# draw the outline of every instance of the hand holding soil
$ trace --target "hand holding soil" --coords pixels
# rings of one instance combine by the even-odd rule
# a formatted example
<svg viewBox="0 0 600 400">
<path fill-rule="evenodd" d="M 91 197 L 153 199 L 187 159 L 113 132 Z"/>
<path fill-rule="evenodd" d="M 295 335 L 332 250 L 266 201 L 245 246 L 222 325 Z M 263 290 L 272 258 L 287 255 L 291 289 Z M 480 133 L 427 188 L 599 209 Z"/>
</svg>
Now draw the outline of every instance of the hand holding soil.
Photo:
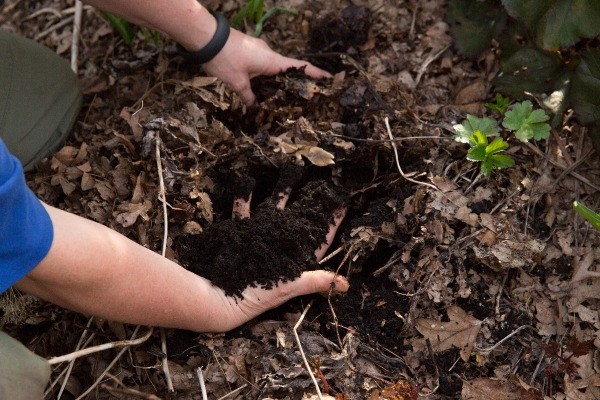
<svg viewBox="0 0 600 400">
<path fill-rule="evenodd" d="M 211 281 L 225 306 L 227 318 L 233 328 L 270 309 L 294 297 L 306 294 L 329 291 L 332 287 L 339 292 L 347 292 L 348 284 L 345 278 L 328 271 L 320 270 L 317 262 L 322 259 L 333 241 L 337 230 L 346 213 L 346 208 L 335 192 L 322 182 L 312 182 L 300 191 L 298 200 L 289 201 L 293 195 L 291 187 L 280 182 L 276 195 L 259 206 L 252 217 L 250 212 L 252 195 L 251 186 L 245 185 L 246 193 L 234 195 L 233 218 L 215 223 L 204 234 L 183 236 L 177 243 L 180 260 L 187 269 Z"/>
</svg>

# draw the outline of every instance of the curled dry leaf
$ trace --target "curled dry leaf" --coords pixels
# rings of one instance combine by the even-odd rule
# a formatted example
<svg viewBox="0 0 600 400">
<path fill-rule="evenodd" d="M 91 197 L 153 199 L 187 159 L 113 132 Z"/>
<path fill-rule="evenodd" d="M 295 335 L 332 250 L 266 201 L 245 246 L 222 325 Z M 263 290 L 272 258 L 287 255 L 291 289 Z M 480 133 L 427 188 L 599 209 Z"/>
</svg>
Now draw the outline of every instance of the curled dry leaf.
<svg viewBox="0 0 600 400">
<path fill-rule="evenodd" d="M 421 318 L 416 320 L 416 329 L 423 335 L 430 340 L 435 352 L 439 352 L 447 350 L 454 346 L 459 348 L 461 357 L 466 362 L 469 358 L 471 353 L 478 333 L 481 327 L 482 322 L 468 314 L 464 310 L 457 306 L 450 306 L 447 311 L 449 322 L 441 322 L 437 320 Z"/>
<path fill-rule="evenodd" d="M 319 147 L 315 146 L 310 146 L 302 148 L 298 151 L 298 154 L 305 156 L 312 164 L 318 166 L 323 167 L 329 165 L 335 164 L 334 159 L 334 155 Z"/>
</svg>

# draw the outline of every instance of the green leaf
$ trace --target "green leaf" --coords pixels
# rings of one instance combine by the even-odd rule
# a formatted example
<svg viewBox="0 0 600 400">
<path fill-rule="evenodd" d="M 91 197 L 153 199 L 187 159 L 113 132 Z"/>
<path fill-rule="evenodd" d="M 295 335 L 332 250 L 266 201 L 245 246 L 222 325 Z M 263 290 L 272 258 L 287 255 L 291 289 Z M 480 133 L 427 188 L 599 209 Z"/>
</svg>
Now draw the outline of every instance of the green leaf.
<svg viewBox="0 0 600 400">
<path fill-rule="evenodd" d="M 502 124 L 506 128 L 515 132 L 516 138 L 524 142 L 528 141 L 532 138 L 536 140 L 546 139 L 549 135 L 550 127 L 546 122 L 549 118 L 543 110 L 532 110 L 533 107 L 531 102 L 529 100 L 519 103 L 517 103 L 507 112 Z"/>
<path fill-rule="evenodd" d="M 596 229 L 600 231 L 600 215 L 584 205 L 578 201 L 574 201 L 573 204 L 575 211 L 592 224 Z"/>
<path fill-rule="evenodd" d="M 600 121 L 600 49 L 591 49 L 586 52 L 576 70 L 572 85 L 570 97 L 576 114 L 580 122 L 587 125 L 595 121 Z"/>
<path fill-rule="evenodd" d="M 535 37 L 537 43 L 540 47 L 550 50 L 556 50 L 573 45 L 578 42 L 580 38 L 591 38 L 600 34 L 600 0 L 529 0 L 525 1 L 519 0 L 501 0 L 510 15 L 524 22 Z"/>
<path fill-rule="evenodd" d="M 479 130 L 476 130 L 470 135 L 469 140 L 470 146 L 483 145 L 487 146 L 488 142 L 487 136 L 485 136 L 485 134 Z"/>
<path fill-rule="evenodd" d="M 499 6 L 498 1 L 485 0 L 481 1 L 463 0 L 450 0 L 446 14 L 446 19 L 450 27 L 451 33 L 455 40 L 455 44 L 460 53 L 466 56 L 476 56 L 489 47 L 491 40 L 496 33 L 500 31 L 505 22 L 507 17 L 503 8 Z"/>
<path fill-rule="evenodd" d="M 469 138 L 475 131 L 479 130 L 486 136 L 495 136 L 499 135 L 498 124 L 496 121 L 490 118 L 481 118 L 468 114 L 466 120 L 464 120 L 462 124 L 453 125 L 455 132 L 455 140 L 462 143 L 469 143 Z"/>
<path fill-rule="evenodd" d="M 486 176 L 489 176 L 493 167 L 493 163 L 492 163 L 491 159 L 487 158 L 482 162 L 481 167 L 481 173 Z"/>
<path fill-rule="evenodd" d="M 266 12 L 258 21 L 256 24 L 254 36 L 259 37 L 262 32 L 265 21 L 269 18 L 276 13 L 286 13 L 295 15 L 299 15 L 297 11 L 293 9 L 281 7 L 273 7 Z"/>
<path fill-rule="evenodd" d="M 526 92 L 539 94 L 548 92 L 555 85 L 551 77 L 559 76 L 558 72 L 563 68 L 560 58 L 553 54 L 538 49 L 530 48 L 522 48 L 502 62 L 502 73 L 496 78 L 495 83 L 500 91 L 507 94 L 516 99 L 523 99 Z"/>
<path fill-rule="evenodd" d="M 497 112 L 502 116 L 504 115 L 507 109 L 510 104 L 510 98 L 502 96 L 502 94 L 498 93 L 496 93 L 495 100 L 495 102 L 493 102 L 485 103 L 485 107 L 486 107 Z"/>
<path fill-rule="evenodd" d="M 485 153 L 489 155 L 494 155 L 492 154 L 498 153 L 508 148 L 508 143 L 501 138 L 495 138 L 485 149 Z"/>
<path fill-rule="evenodd" d="M 122 37 L 126 44 L 130 44 L 135 36 L 135 34 L 131 24 L 125 20 L 103 11 L 100 11 L 101 15 L 107 20 L 120 35 Z"/>
<path fill-rule="evenodd" d="M 484 161 L 486 158 L 486 146 L 482 144 L 480 145 L 476 145 L 468 150 L 467 157 L 468 160 L 473 161 Z"/>
<path fill-rule="evenodd" d="M 494 167 L 499 168 L 507 168 L 513 166 L 515 163 L 514 159 L 512 159 L 509 155 L 503 154 L 494 154 L 489 157 Z"/>
</svg>

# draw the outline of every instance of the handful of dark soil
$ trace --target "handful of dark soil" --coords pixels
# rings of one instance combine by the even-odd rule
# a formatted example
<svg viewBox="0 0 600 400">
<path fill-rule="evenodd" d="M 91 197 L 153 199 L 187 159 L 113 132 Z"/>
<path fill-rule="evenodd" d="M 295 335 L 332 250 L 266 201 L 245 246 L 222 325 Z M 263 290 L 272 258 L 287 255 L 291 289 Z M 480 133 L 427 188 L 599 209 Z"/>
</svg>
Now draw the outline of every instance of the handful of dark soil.
<svg viewBox="0 0 600 400">
<path fill-rule="evenodd" d="M 298 199 L 290 204 L 283 210 L 276 210 L 274 203 L 274 199 L 261 204 L 249 219 L 237 219 L 221 221 L 210 226 L 204 233 L 197 235 L 183 235 L 175 246 L 180 261 L 185 268 L 208 279 L 215 285 L 223 289 L 227 295 L 241 297 L 244 289 L 249 286 L 272 288 L 279 280 L 286 281 L 299 277 L 303 272 L 320 268 L 316 261 L 314 251 L 324 242 L 334 210 L 343 204 L 341 197 L 325 184 L 321 182 L 312 182 L 300 191 Z"/>
</svg>

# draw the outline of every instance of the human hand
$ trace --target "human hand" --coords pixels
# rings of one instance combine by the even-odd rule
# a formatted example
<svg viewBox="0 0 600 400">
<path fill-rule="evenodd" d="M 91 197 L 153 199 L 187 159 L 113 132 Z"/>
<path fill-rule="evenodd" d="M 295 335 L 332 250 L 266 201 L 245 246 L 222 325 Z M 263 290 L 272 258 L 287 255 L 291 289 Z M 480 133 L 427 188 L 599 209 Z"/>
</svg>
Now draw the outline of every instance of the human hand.
<svg viewBox="0 0 600 400">
<path fill-rule="evenodd" d="M 250 85 L 250 79 L 262 75 L 274 75 L 291 68 L 305 68 L 306 75 L 314 79 L 330 78 L 331 74 L 314 66 L 311 63 L 283 56 L 274 51 L 262 40 L 244 34 L 232 28 L 227 42 L 218 55 L 203 66 L 207 74 L 217 77 L 232 87 L 240 96 L 246 105 L 254 104 L 255 96 Z"/>
<path fill-rule="evenodd" d="M 215 223 L 203 234 L 179 239 L 180 262 L 189 270 L 208 279 L 213 283 L 212 292 L 218 308 L 214 313 L 222 317 L 210 330 L 223 331 L 233 329 L 262 313 L 281 304 L 294 297 L 314 293 L 326 293 L 332 289 L 336 292 L 347 292 L 349 284 L 346 279 L 329 271 L 305 269 L 318 268 L 316 262 L 323 258 L 334 239 L 336 232 L 346 213 L 346 207 L 337 199 L 332 198 L 332 191 L 323 185 L 309 185 L 301 191 L 300 199 L 286 207 L 292 187 L 282 187 L 274 198 L 258 206 L 254 216 L 250 218 L 251 192 L 234 196 L 233 219 Z M 254 285 L 248 286 L 248 280 L 254 280 Z M 318 224 L 323 224 L 316 229 L 310 227 Z"/>
</svg>

